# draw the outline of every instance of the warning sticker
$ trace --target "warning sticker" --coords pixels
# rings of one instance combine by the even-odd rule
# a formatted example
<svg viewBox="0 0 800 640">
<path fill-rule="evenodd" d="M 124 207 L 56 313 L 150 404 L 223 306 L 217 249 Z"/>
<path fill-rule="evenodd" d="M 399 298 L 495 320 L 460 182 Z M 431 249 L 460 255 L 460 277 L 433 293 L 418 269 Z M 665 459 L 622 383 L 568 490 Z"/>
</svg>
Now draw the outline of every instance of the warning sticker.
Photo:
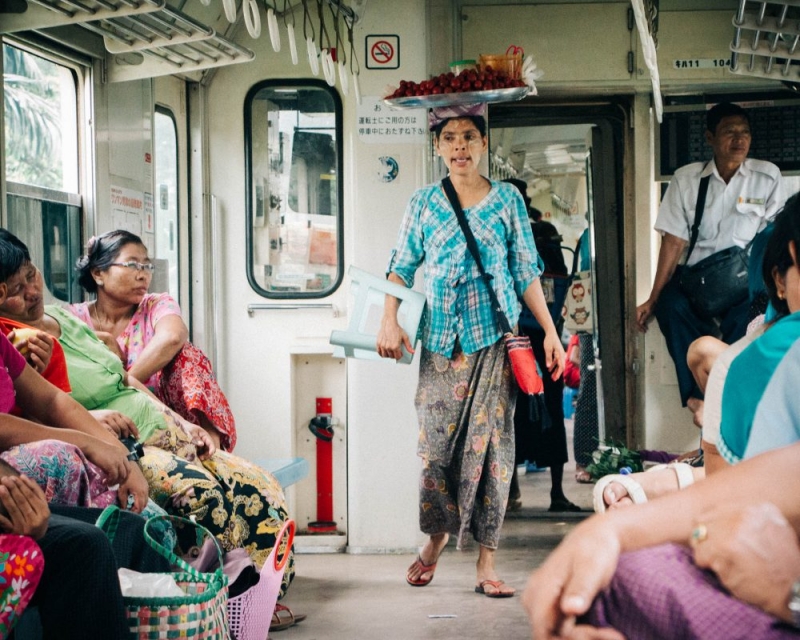
<svg viewBox="0 0 800 640">
<path fill-rule="evenodd" d="M 365 53 L 366 67 L 369 69 L 398 69 L 400 57 L 399 44 L 399 35 L 367 35 L 365 41 Z"/>
</svg>

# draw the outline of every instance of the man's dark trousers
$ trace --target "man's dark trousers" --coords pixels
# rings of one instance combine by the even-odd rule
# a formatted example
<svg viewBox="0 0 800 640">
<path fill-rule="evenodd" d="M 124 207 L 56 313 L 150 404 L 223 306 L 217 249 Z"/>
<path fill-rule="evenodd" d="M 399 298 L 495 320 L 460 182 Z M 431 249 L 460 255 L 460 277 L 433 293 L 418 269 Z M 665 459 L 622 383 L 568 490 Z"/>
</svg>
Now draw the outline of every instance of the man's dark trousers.
<svg viewBox="0 0 800 640">
<path fill-rule="evenodd" d="M 715 321 L 703 319 L 694 312 L 688 299 L 681 289 L 679 283 L 682 267 L 678 266 L 674 275 L 662 291 L 655 308 L 655 315 L 671 356 L 675 364 L 682 406 L 686 406 L 687 401 L 691 396 L 702 400 L 703 394 L 697 385 L 687 363 L 687 355 L 690 344 L 695 340 L 706 335 L 719 337 L 729 345 L 744 336 L 748 322 L 749 300 L 745 300 L 732 308 Z"/>
</svg>

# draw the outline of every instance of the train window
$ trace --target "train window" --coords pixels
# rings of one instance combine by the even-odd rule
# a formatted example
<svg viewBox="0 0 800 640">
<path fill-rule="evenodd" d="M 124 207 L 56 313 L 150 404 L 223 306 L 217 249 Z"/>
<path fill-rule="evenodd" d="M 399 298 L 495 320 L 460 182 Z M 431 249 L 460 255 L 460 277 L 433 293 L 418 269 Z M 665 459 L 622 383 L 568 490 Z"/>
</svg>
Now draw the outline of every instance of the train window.
<svg viewBox="0 0 800 640">
<path fill-rule="evenodd" d="M 66 192 L 78 192 L 78 141 L 76 80 L 72 69 L 8 44 L 3 44 L 5 111 L 5 140 L 6 180 Z"/>
<path fill-rule="evenodd" d="M 155 125 L 154 136 L 156 153 L 155 160 L 156 199 L 155 216 L 155 240 L 154 257 L 167 267 L 166 281 L 161 283 L 174 298 L 179 299 L 179 269 L 178 222 L 179 218 L 178 183 L 178 150 L 176 125 L 173 113 L 165 107 L 157 106 L 155 113 Z"/>
<path fill-rule="evenodd" d="M 73 266 L 82 252 L 81 239 L 82 198 L 79 189 L 79 131 L 78 126 L 79 82 L 83 75 L 82 66 L 62 64 L 60 59 L 46 58 L 20 46 L 3 43 L 3 72 L 5 143 L 4 154 L 5 162 L 7 227 L 28 245 L 33 261 L 41 268 L 48 291 L 60 301 L 78 302 L 82 294 Z"/>
<path fill-rule="evenodd" d="M 250 90 L 245 103 L 247 198 L 248 278 L 252 287 L 263 296 L 273 298 L 324 297 L 337 288 L 343 276 L 342 219 L 342 111 L 340 98 L 326 83 L 313 80 L 270 80 L 259 83 Z"/>
</svg>

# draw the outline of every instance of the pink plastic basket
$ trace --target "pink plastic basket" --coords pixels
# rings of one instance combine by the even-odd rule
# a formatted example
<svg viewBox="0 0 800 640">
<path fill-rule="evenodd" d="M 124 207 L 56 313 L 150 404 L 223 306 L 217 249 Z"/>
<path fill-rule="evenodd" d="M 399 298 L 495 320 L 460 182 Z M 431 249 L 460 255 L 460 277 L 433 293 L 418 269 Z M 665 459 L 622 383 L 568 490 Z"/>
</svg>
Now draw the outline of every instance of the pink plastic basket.
<svg viewBox="0 0 800 640">
<path fill-rule="evenodd" d="M 267 637 L 272 617 L 276 604 L 284 572 L 290 555 L 296 528 L 295 521 L 290 519 L 284 525 L 276 537 L 275 546 L 262 567 L 258 584 L 236 597 L 229 599 L 227 607 L 230 631 L 236 640 L 263 640 Z M 278 553 L 285 535 L 286 539 L 283 556 L 279 559 Z"/>
</svg>

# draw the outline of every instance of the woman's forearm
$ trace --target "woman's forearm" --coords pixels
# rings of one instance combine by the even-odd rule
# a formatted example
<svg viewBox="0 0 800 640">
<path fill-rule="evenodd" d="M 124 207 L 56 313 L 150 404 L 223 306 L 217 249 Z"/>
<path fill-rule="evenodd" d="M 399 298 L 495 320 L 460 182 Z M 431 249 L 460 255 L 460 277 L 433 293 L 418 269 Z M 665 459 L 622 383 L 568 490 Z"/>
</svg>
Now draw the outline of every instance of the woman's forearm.
<svg viewBox="0 0 800 640">
<path fill-rule="evenodd" d="M 540 326 L 544 329 L 545 333 L 555 333 L 556 329 L 554 324 L 545 298 L 540 279 L 536 278 L 527 288 L 523 295 L 523 300 L 533 314 Z"/>
<path fill-rule="evenodd" d="M 146 394 L 152 400 L 158 404 L 162 404 L 156 395 L 142 382 L 138 379 L 130 375 L 126 376 L 125 384 L 128 386 L 136 389 Z"/>
<path fill-rule="evenodd" d="M 24 412 L 43 424 L 61 430 L 66 429 L 80 432 L 109 443 L 114 443 L 124 447 L 115 436 L 101 426 L 88 411 L 69 395 L 53 386 L 27 366 L 14 383 L 18 403 Z M 35 424 L 26 420 L 26 423 Z"/>
<path fill-rule="evenodd" d="M 128 374 L 143 382 L 146 381 L 155 373 L 159 371 L 170 362 L 182 349 L 188 338 L 188 329 L 180 316 L 170 315 L 158 321 L 156 332 L 128 370 Z"/>
<path fill-rule="evenodd" d="M 47 426 L 22 418 L 8 414 L 0 414 L 0 451 L 16 446 L 49 439 L 58 440 L 72 444 L 83 450 L 90 442 L 91 435 L 67 428 L 55 428 Z"/>
</svg>

